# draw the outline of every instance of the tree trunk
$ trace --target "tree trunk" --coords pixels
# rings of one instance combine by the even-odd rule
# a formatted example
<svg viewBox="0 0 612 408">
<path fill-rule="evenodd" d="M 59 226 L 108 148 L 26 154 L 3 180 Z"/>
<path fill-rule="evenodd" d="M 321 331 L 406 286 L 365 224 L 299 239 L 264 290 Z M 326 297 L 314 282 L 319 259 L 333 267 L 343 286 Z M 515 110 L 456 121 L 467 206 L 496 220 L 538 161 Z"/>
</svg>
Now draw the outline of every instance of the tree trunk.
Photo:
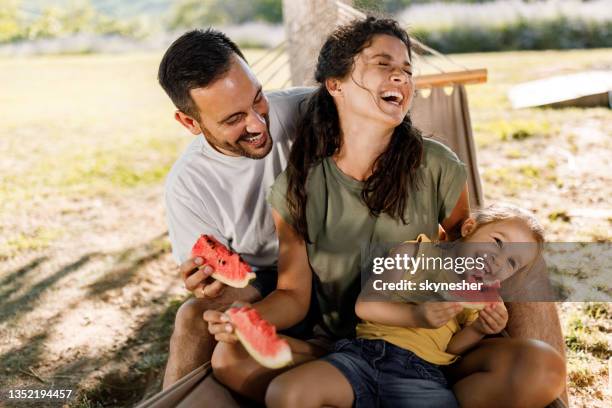
<svg viewBox="0 0 612 408">
<path fill-rule="evenodd" d="M 283 0 L 283 17 L 289 56 L 292 86 L 310 85 L 314 83 L 313 75 L 319 51 L 325 39 L 335 27 L 338 19 L 338 8 L 335 0 Z M 352 4 L 352 0 L 343 0 L 342 3 Z"/>
</svg>

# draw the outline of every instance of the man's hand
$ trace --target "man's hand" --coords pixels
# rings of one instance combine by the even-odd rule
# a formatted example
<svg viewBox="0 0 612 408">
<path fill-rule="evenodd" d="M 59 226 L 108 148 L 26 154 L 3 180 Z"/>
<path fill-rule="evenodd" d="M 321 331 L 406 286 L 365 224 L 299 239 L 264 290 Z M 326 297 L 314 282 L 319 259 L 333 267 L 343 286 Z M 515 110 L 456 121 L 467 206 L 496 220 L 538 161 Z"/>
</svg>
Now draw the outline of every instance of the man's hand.
<svg viewBox="0 0 612 408">
<path fill-rule="evenodd" d="M 471 325 L 483 335 L 488 335 L 500 333 L 506 326 L 508 319 L 508 312 L 503 302 L 499 302 L 487 305 L 484 309 L 479 312 L 479 318 Z"/>
<path fill-rule="evenodd" d="M 186 289 L 194 294 L 197 298 L 214 298 L 220 296 L 226 285 L 210 277 L 214 271 L 209 265 L 203 265 L 204 261 L 201 257 L 195 257 L 187 260 L 180 265 L 180 272 Z"/>
<path fill-rule="evenodd" d="M 417 321 L 420 323 L 418 327 L 427 328 L 438 328 L 442 326 L 459 313 L 462 309 L 461 304 L 454 302 L 426 302 L 418 304 L 415 308 Z"/>
</svg>

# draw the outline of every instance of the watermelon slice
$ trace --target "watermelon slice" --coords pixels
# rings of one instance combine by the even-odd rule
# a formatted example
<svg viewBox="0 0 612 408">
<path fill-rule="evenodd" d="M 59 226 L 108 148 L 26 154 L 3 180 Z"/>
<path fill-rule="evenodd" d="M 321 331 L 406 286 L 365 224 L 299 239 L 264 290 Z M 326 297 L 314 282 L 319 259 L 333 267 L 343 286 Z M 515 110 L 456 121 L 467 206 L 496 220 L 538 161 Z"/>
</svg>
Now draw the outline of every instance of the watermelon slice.
<svg viewBox="0 0 612 408">
<path fill-rule="evenodd" d="M 214 237 L 209 235 L 201 235 L 194 245 L 191 252 L 192 257 L 198 256 L 204 258 L 204 264 L 210 265 L 214 269 L 213 278 L 229 286 L 240 288 L 246 287 L 252 279 L 256 277 L 249 265 L 241 259 L 239 255 L 231 251 L 227 248 Z"/>
<path fill-rule="evenodd" d="M 499 294 L 500 284 L 499 280 L 487 285 L 483 283 L 481 291 L 469 290 L 448 291 L 448 299 L 459 303 L 464 308 L 480 310 L 484 309 L 487 305 L 502 301 L 502 299 Z M 468 282 L 476 282 L 475 279 L 468 278 Z"/>
<path fill-rule="evenodd" d="M 277 335 L 275 326 L 264 320 L 254 308 L 247 306 L 230 308 L 226 312 L 234 326 L 236 335 L 249 354 L 259 363 L 265 367 L 273 369 L 284 367 L 292 362 L 292 354 L 288 342 Z"/>
</svg>

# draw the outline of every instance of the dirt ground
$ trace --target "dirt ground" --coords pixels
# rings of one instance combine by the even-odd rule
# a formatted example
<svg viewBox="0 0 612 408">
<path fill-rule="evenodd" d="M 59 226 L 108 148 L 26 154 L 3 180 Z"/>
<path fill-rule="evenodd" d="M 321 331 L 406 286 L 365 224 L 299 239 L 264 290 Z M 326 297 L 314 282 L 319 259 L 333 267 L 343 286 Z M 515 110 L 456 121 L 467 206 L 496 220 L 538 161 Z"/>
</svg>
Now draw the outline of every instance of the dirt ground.
<svg viewBox="0 0 612 408">
<path fill-rule="evenodd" d="M 155 71 L 160 55 L 147 54 L 123 56 L 71 56 L 0 60 L 0 105 L 4 106 L 0 132 L 0 370 L 0 406 L 42 406 L 37 402 L 9 401 L 7 391 L 19 388 L 67 388 L 75 392 L 70 407 L 129 406 L 159 391 L 174 315 L 186 295 L 171 257 L 162 198 L 164 175 L 190 138 L 172 121 L 172 107 L 155 82 Z M 489 83 L 469 88 L 471 110 L 486 201 L 512 201 L 533 210 L 546 227 L 549 241 L 610 242 L 612 235 L 612 160 L 612 111 L 606 108 L 532 109 L 512 112 L 504 95 L 511 84 L 548 75 L 595 68 L 612 70 L 612 50 L 478 54 L 453 57 L 469 67 L 486 66 L 490 71 Z M 608 359 L 612 357 L 612 305 L 603 303 L 559 303 L 567 347 L 569 372 L 568 383 L 573 407 L 612 407 L 608 379 Z"/>
</svg>

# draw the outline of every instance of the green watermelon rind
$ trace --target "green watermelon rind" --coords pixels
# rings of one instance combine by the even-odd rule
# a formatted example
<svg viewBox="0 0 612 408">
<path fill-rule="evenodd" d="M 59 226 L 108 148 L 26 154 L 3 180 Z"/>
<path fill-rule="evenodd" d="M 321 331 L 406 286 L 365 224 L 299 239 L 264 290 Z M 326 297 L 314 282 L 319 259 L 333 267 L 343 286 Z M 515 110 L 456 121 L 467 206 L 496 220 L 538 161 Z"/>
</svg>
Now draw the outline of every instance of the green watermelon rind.
<svg viewBox="0 0 612 408">
<path fill-rule="evenodd" d="M 464 308 L 476 310 L 482 310 L 488 305 L 494 303 L 492 302 L 458 302 L 460 306 Z"/>
<path fill-rule="evenodd" d="M 240 342 L 244 347 L 252 358 L 256 360 L 258 363 L 267 368 L 273 369 L 277 369 L 285 367 L 292 364 L 293 360 L 291 351 L 289 346 L 286 347 L 288 348 L 284 348 L 278 353 L 277 357 L 268 357 L 264 356 L 252 347 L 251 344 L 242 334 L 239 330 L 235 330 L 236 335 Z"/>
<path fill-rule="evenodd" d="M 236 288 L 243 288 L 248 286 L 249 282 L 256 278 L 256 274 L 252 272 L 248 273 L 247 274 L 244 279 L 238 280 L 233 280 L 219 273 L 214 272 L 211 276 L 215 279 L 223 283 L 228 286 Z"/>
<path fill-rule="evenodd" d="M 277 369 L 285 367 L 293 363 L 292 353 L 289 345 L 285 340 L 281 340 L 285 343 L 274 357 L 270 356 L 265 356 L 253 347 L 247 336 L 242 333 L 236 322 L 233 321 L 231 313 L 227 313 L 230 319 L 235 326 L 234 329 L 237 338 L 252 358 L 264 367 L 272 369 Z M 278 335 L 276 335 L 277 339 Z"/>
<path fill-rule="evenodd" d="M 465 292 L 470 294 L 474 296 L 471 292 L 475 291 L 447 291 L 445 296 L 444 296 L 446 300 L 456 302 L 463 307 L 469 309 L 478 310 L 482 310 L 488 305 L 503 301 L 501 297 L 497 294 L 498 300 L 468 300 L 466 296 L 461 294 Z M 488 295 L 482 294 L 483 297 L 490 296 Z"/>
</svg>

